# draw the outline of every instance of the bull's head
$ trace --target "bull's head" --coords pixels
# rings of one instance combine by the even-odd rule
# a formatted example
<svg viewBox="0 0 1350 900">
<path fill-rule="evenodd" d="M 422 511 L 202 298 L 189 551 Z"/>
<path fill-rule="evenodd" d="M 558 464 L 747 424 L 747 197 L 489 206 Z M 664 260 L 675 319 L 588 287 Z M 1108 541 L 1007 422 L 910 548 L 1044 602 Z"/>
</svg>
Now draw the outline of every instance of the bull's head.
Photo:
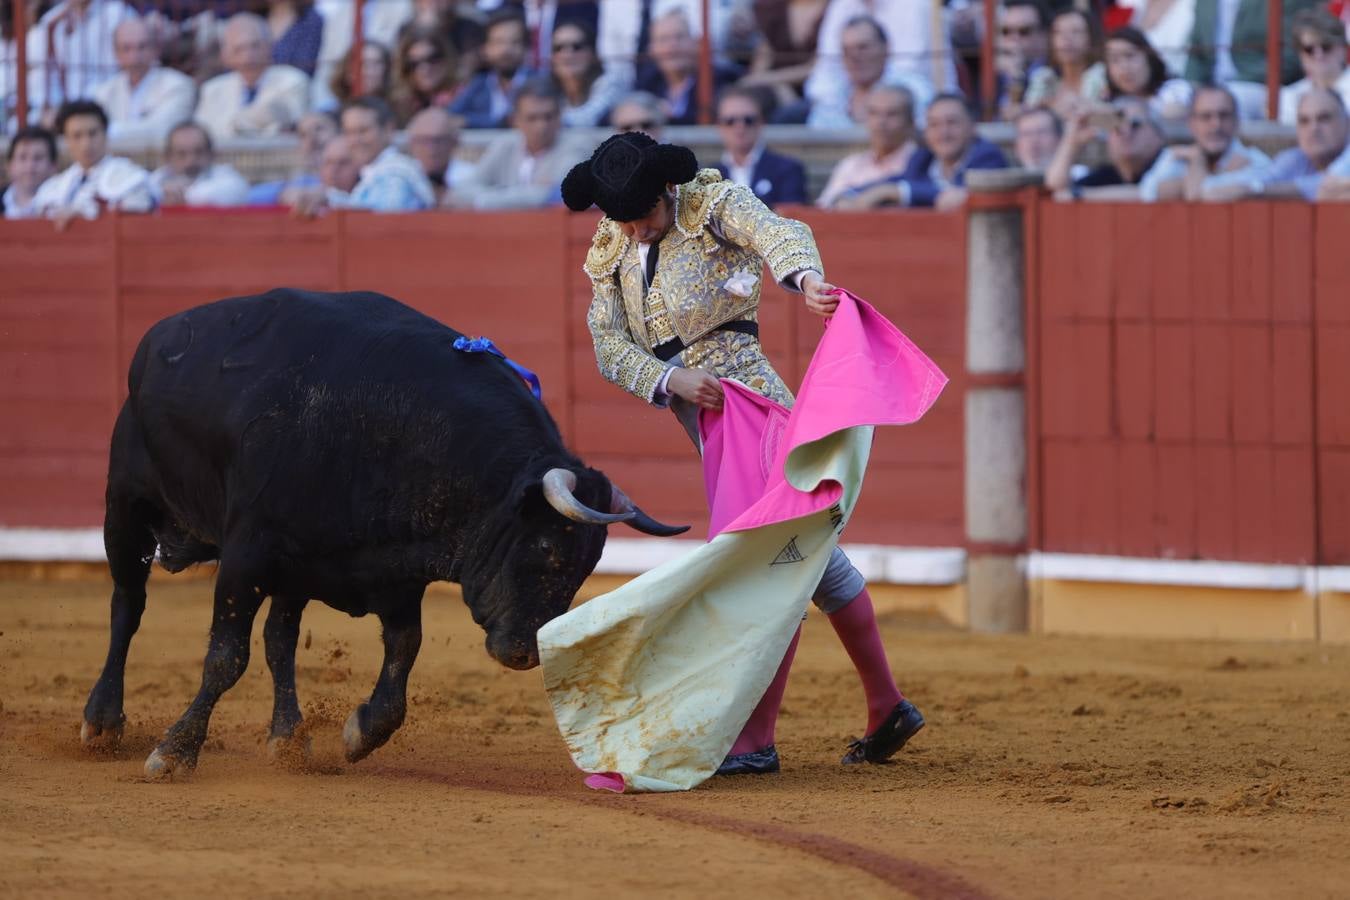
<svg viewBox="0 0 1350 900">
<path fill-rule="evenodd" d="M 463 572 L 464 595 L 475 620 L 486 630 L 486 649 L 493 658 L 512 669 L 528 669 L 538 664 L 537 630 L 567 610 L 579 589 L 599 561 L 609 525 L 623 522 L 638 531 L 659 536 L 673 536 L 688 530 L 688 526 L 668 526 L 649 517 L 602 474 L 591 469 L 552 468 L 541 477 L 523 479 L 512 491 L 511 500 L 496 511 L 485 525 L 475 556 Z"/>
</svg>

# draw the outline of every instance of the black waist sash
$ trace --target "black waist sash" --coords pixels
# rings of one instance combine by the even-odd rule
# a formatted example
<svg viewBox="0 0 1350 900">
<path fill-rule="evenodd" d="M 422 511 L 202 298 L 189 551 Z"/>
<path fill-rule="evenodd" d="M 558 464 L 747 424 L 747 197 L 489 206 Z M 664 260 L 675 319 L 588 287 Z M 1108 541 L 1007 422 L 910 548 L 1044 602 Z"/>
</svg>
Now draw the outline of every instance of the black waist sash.
<svg viewBox="0 0 1350 900">
<path fill-rule="evenodd" d="M 653 347 L 653 354 L 662 361 L 668 361 L 686 349 L 686 344 L 678 337 Z M 745 320 L 734 320 L 722 324 L 711 330 L 714 331 L 729 331 L 748 335 L 758 338 L 759 330 L 757 322 Z"/>
</svg>

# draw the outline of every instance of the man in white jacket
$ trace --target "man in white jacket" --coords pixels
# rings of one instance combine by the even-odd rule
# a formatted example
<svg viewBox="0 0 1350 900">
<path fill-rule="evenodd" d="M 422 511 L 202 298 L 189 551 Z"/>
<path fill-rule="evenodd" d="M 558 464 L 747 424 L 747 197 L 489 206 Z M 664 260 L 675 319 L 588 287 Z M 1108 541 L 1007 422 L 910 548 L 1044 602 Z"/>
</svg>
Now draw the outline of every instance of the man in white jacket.
<svg viewBox="0 0 1350 900">
<path fill-rule="evenodd" d="M 303 72 L 291 66 L 270 64 L 272 44 L 265 20 L 253 14 L 241 12 L 229 19 L 221 37 L 221 58 L 230 71 L 209 80 L 202 88 L 196 119 L 217 142 L 236 137 L 268 136 L 291 130 L 309 107 L 310 80 Z"/>
<path fill-rule="evenodd" d="M 81 100 L 64 103 L 57 115 L 57 129 L 64 139 L 66 153 L 74 161 L 70 167 L 42 184 L 34 200 L 36 214 L 55 220 L 58 230 L 63 230 L 73 218 L 95 219 L 105 207 L 127 212 L 147 212 L 153 209 L 154 201 L 148 173 L 130 160 L 107 155 L 107 117 L 101 107 L 91 101 Z"/>
<path fill-rule="evenodd" d="M 113 33 L 113 44 L 119 70 L 118 74 L 96 86 L 92 98 L 103 107 L 109 118 L 109 136 L 112 141 L 142 145 L 159 144 L 174 125 L 191 118 L 196 98 L 196 88 L 191 78 L 177 71 L 157 65 L 157 43 L 144 21 L 138 18 L 122 20 Z"/>
<path fill-rule="evenodd" d="M 208 133 L 197 123 L 185 122 L 170 130 L 165 149 L 166 164 L 152 174 L 151 180 L 161 204 L 167 206 L 220 207 L 241 205 L 246 201 L 249 183 L 232 166 L 214 163 L 214 150 Z"/>
</svg>

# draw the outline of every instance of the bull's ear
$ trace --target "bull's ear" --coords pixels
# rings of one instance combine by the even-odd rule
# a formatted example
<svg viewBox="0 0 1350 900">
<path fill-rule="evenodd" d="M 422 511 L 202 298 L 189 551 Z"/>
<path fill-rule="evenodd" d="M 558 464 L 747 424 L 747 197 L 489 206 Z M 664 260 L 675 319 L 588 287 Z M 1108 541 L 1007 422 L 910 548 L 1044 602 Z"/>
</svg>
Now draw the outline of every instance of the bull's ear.
<svg viewBox="0 0 1350 900">
<path fill-rule="evenodd" d="M 517 515 L 523 515 L 548 508 L 547 502 L 544 496 L 541 484 L 537 478 L 524 478 L 515 483 L 511 490 L 511 504 Z"/>
</svg>

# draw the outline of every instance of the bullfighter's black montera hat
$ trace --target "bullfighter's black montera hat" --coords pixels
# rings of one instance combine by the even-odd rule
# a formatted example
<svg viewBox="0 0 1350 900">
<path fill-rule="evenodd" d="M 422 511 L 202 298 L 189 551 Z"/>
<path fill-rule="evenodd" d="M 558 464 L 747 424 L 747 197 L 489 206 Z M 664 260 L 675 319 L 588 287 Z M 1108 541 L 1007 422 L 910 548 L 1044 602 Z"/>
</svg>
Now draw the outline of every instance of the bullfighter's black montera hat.
<svg viewBox="0 0 1350 900">
<path fill-rule="evenodd" d="M 654 208 L 669 184 L 682 184 L 693 179 L 698 171 L 697 161 L 692 151 L 683 146 L 658 143 L 648 135 L 632 132 L 613 135 L 597 148 L 590 159 L 574 166 L 563 181 L 561 188 L 564 201 L 569 208 L 580 213 L 595 204 L 610 218 L 620 223 L 644 218 Z"/>
</svg>

